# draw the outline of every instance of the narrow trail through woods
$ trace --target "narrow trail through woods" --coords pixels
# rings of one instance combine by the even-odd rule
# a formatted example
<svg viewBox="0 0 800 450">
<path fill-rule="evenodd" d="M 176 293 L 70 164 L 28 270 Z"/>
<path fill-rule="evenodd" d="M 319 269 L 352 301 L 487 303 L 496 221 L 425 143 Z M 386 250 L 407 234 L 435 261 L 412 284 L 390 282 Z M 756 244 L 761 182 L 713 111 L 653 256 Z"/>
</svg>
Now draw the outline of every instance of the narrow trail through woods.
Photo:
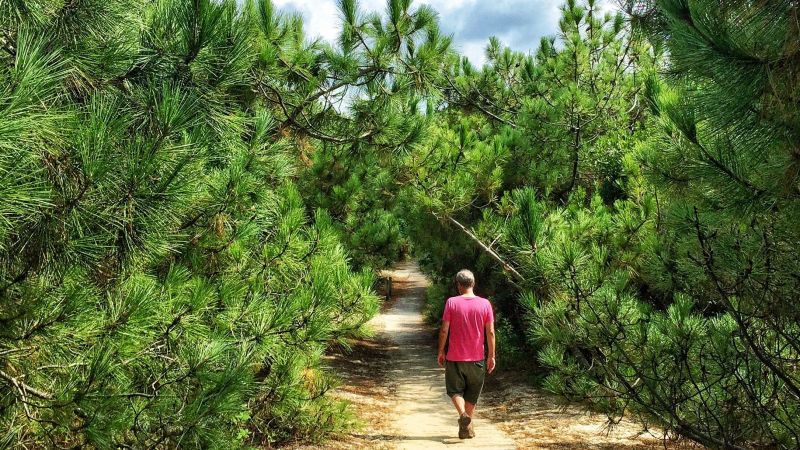
<svg viewBox="0 0 800 450">
<path fill-rule="evenodd" d="M 451 448 L 504 449 L 622 449 L 627 450 L 700 448 L 691 443 L 665 440 L 654 431 L 644 431 L 641 425 L 625 420 L 608 429 L 605 415 L 590 412 L 580 405 L 565 405 L 562 400 L 522 381 L 513 374 L 500 374 L 488 376 L 475 419 L 476 439 L 462 440 L 457 439 L 457 417 L 444 390 L 444 370 L 438 367 L 435 355 L 436 330 L 424 322 L 421 310 L 425 300 L 428 281 L 413 262 L 400 264 L 384 274 L 393 278 L 394 295 L 384 311 L 370 322 L 377 335 L 372 339 L 354 342 L 353 353 L 342 353 L 328 357 L 333 371 L 343 378 L 343 384 L 335 394 L 351 403 L 362 424 L 362 428 L 320 447 L 300 447 L 305 449 L 320 448 L 342 449 L 347 448 L 420 449 Z"/>
<path fill-rule="evenodd" d="M 389 311 L 379 316 L 380 328 L 398 347 L 396 363 L 390 372 L 397 386 L 396 401 L 393 411 L 394 423 L 400 437 L 396 447 L 403 449 L 423 449 L 446 448 L 452 444 L 465 443 L 471 448 L 500 449 L 515 449 L 514 440 L 480 415 L 480 404 L 475 419 L 476 438 L 464 442 L 457 438 L 456 415 L 444 388 L 443 369 L 439 368 L 431 346 L 431 329 L 424 322 L 420 312 L 425 298 L 426 280 L 414 265 L 408 264 L 397 268 L 392 273 L 392 277 L 403 284 L 395 303 Z"/>
</svg>

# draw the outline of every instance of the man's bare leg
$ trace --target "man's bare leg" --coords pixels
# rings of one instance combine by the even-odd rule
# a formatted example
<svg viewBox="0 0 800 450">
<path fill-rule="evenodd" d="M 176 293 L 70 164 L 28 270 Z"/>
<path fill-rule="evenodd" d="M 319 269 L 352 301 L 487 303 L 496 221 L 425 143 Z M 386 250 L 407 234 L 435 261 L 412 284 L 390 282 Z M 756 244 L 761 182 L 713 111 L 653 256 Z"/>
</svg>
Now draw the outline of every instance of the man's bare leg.
<svg viewBox="0 0 800 450">
<path fill-rule="evenodd" d="M 473 426 L 473 421 L 474 413 L 476 405 L 470 402 L 465 401 L 465 413 L 469 418 L 469 422 L 467 425 L 467 438 L 471 438 L 475 437 L 475 434 Z"/>
<path fill-rule="evenodd" d="M 476 405 L 472 403 L 468 402 L 465 401 L 464 411 L 468 416 L 473 417 Z"/>
<path fill-rule="evenodd" d="M 451 399 L 459 415 L 458 425 L 459 423 L 459 433 L 458 435 L 459 439 L 466 439 L 474 436 L 474 432 L 471 432 L 471 416 L 468 415 L 466 408 L 470 403 L 466 402 L 461 395 L 453 395 Z M 472 409 L 474 409 L 474 405 L 472 405 Z"/>
<path fill-rule="evenodd" d="M 458 395 L 452 395 L 451 399 L 460 417 L 466 413 L 466 405 L 470 405 L 467 402 L 465 406 L 465 401 L 462 396 Z M 475 405 L 472 405 L 473 410 Z"/>
</svg>

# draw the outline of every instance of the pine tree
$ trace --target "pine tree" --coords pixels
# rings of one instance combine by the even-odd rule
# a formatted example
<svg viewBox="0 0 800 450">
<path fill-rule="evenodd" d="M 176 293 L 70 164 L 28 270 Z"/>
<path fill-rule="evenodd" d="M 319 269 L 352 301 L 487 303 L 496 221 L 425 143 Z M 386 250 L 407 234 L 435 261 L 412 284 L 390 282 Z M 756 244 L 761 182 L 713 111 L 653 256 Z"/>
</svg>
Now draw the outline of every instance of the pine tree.
<svg viewBox="0 0 800 450">
<path fill-rule="evenodd" d="M 519 332 L 524 329 L 524 309 L 517 299 L 520 289 L 533 289 L 545 296 L 547 289 L 538 249 L 544 245 L 544 210 L 566 207 L 565 213 L 583 212 L 591 215 L 596 209 L 595 195 L 610 205 L 628 195 L 624 159 L 642 132 L 644 107 L 640 99 L 644 78 L 639 74 L 653 61 L 645 43 L 624 37 L 622 17 L 600 13 L 596 2 L 567 2 L 563 7 L 559 36 L 544 38 L 534 57 L 502 48 L 498 39 L 491 39 L 486 51 L 488 64 L 478 71 L 465 59 L 455 61 L 444 77 L 445 107 L 437 116 L 438 126 L 429 139 L 429 145 L 408 157 L 413 188 L 406 192 L 405 206 L 410 238 L 418 246 L 423 263 L 435 274 L 454 273 L 466 261 L 474 261 L 484 288 L 493 293 Z M 625 225 L 633 228 L 642 220 L 636 215 L 629 215 Z M 636 203 L 643 200 L 637 192 L 630 192 Z"/>
<path fill-rule="evenodd" d="M 300 18 L 281 14 L 267 1 L 118 1 L 19 1 L 0 5 L 0 360 L 0 437 L 4 446 L 177 447 L 227 448 L 248 443 L 275 443 L 294 437 L 314 438 L 340 424 L 341 406 L 324 397 L 333 380 L 318 365 L 326 346 L 357 333 L 377 308 L 372 271 L 353 272 L 340 239 L 340 227 L 327 212 L 308 206 L 298 188 L 299 154 L 315 142 L 346 144 L 391 142 L 404 131 L 391 109 L 425 90 L 428 77 L 444 48 L 430 9 L 412 10 L 408 2 L 389 1 L 389 18 L 373 15 L 362 21 L 353 2 L 342 2 L 345 30 L 339 48 L 305 39 Z M 332 96 L 361 92 L 373 98 L 352 101 L 350 114 L 332 110 Z M 355 28 L 370 26 L 370 37 Z"/>
<path fill-rule="evenodd" d="M 684 2 L 660 1 L 651 6 L 654 13 L 641 19 L 656 39 L 664 39 L 669 53 L 668 66 L 670 76 L 664 81 L 652 83 L 650 96 L 663 133 L 643 150 L 642 159 L 649 177 L 664 195 L 664 232 L 650 265 L 646 269 L 651 283 L 659 292 L 681 292 L 691 296 L 692 313 L 702 318 L 717 345 L 707 349 L 694 342 L 698 359 L 706 368 L 696 377 L 701 387 L 715 394 L 698 406 L 703 418 L 697 425 L 715 439 L 714 446 L 756 444 L 779 448 L 795 448 L 800 440 L 798 419 L 800 377 L 795 362 L 800 355 L 797 300 L 799 267 L 793 250 L 800 237 L 797 226 L 798 185 L 797 152 L 799 70 L 796 54 L 800 40 L 797 5 L 790 1 L 752 2 Z"/>
<path fill-rule="evenodd" d="M 525 184 L 536 186 L 545 195 L 564 202 L 575 188 L 593 189 L 597 181 L 606 182 L 605 188 L 610 190 L 621 169 L 621 150 L 612 146 L 618 141 L 642 126 L 642 108 L 638 103 L 642 84 L 636 71 L 645 71 L 651 59 L 642 43 L 625 37 L 623 16 L 608 13 L 602 14 L 596 1 L 589 1 L 583 4 L 568 0 L 563 6 L 558 35 L 543 38 L 535 55 L 530 56 L 504 48 L 496 38 L 491 39 L 486 50 L 488 65 L 478 72 L 465 58 L 449 74 L 448 103 L 473 110 L 488 118 L 493 123 L 510 127 L 515 131 L 510 143 L 511 159 L 505 170 L 505 187 L 510 188 Z M 613 192 L 606 192 L 609 204 L 615 199 Z"/>
</svg>

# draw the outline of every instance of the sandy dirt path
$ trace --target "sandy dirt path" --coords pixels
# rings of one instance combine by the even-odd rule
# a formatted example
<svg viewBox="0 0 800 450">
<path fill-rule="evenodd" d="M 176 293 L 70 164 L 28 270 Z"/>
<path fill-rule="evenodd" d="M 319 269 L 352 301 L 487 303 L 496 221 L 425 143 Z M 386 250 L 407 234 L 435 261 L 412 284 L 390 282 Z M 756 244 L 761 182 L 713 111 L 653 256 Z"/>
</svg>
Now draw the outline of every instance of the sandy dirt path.
<svg viewBox="0 0 800 450">
<path fill-rule="evenodd" d="M 474 420 L 476 438 L 462 441 L 458 439 L 457 415 L 446 394 L 444 386 L 444 370 L 438 366 L 430 340 L 435 330 L 424 323 L 420 310 L 424 301 L 427 282 L 414 264 L 402 264 L 390 273 L 395 283 L 404 285 L 391 309 L 377 318 L 374 323 L 396 347 L 395 363 L 390 373 L 396 388 L 395 397 L 396 403 L 391 414 L 398 438 L 396 445 L 399 449 L 431 449 L 454 447 L 489 449 L 516 449 L 514 441 L 493 424 L 481 417 L 479 403 Z"/>
<path fill-rule="evenodd" d="M 626 419 L 609 429 L 606 416 L 588 410 L 580 404 L 565 404 L 562 399 L 525 382 L 523 374 L 507 371 L 489 375 L 475 418 L 476 439 L 462 440 L 457 439 L 457 416 L 445 393 L 444 372 L 436 363 L 436 330 L 424 322 L 421 311 L 426 295 L 427 281 L 414 263 L 404 263 L 383 274 L 394 280 L 394 294 L 370 324 L 376 333 L 373 338 L 353 341 L 351 351 L 335 351 L 327 356 L 330 371 L 343 379 L 341 384 L 331 395 L 348 402 L 356 419 L 348 431 L 318 445 L 299 445 L 291 448 L 304 450 L 383 449 L 420 449 L 455 448 L 568 450 L 572 449 L 613 450 L 680 450 L 701 448 L 693 443 L 666 439 L 656 431 L 647 431 L 639 424 Z M 502 347 L 497 350 L 502 358 Z"/>
</svg>

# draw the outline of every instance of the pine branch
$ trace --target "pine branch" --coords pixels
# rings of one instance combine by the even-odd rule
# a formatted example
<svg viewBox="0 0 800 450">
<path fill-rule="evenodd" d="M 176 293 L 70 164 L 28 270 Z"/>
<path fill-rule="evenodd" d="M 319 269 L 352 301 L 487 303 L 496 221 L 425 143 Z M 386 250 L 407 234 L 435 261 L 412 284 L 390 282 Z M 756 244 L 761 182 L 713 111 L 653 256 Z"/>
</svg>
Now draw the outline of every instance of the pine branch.
<svg viewBox="0 0 800 450">
<path fill-rule="evenodd" d="M 16 56 L 16 49 L 13 44 L 13 37 L 4 31 L 0 36 L 0 47 L 13 58 L 17 57 Z"/>
<path fill-rule="evenodd" d="M 362 141 L 378 133 L 377 129 L 369 130 L 357 135 L 347 138 L 343 138 L 332 136 L 317 129 L 311 125 L 306 117 L 307 124 L 302 124 L 296 120 L 296 113 L 301 113 L 303 109 L 298 107 L 290 114 L 288 110 L 287 104 L 282 95 L 276 88 L 264 83 L 259 83 L 260 93 L 267 99 L 274 103 L 278 104 L 286 117 L 286 121 L 295 126 L 303 132 L 316 139 L 337 144 L 347 144 Z M 277 101 L 273 100 L 263 89 L 268 89 L 276 96 Z"/>
<path fill-rule="evenodd" d="M 32 394 L 37 397 L 47 400 L 51 400 L 55 397 L 51 393 L 35 388 L 25 383 L 1 370 L 0 371 L 0 377 L 10 383 L 15 387 L 19 389 L 23 392 Z"/>
<path fill-rule="evenodd" d="M 769 371 L 783 381 L 787 389 L 792 392 L 796 399 L 800 400 L 800 385 L 783 368 L 777 366 L 775 362 L 763 350 L 755 341 L 749 330 L 749 325 L 742 317 L 740 312 L 732 303 L 720 277 L 718 276 L 714 267 L 715 263 L 715 258 L 714 253 L 708 242 L 708 237 L 702 228 L 699 217 L 698 209 L 695 207 L 693 211 L 694 217 L 693 223 L 702 252 L 703 256 L 703 264 L 706 272 L 711 279 L 717 292 L 736 322 L 740 331 L 748 346 L 753 352 L 757 359 L 767 367 Z"/>
<path fill-rule="evenodd" d="M 477 243 L 480 248 L 501 265 L 503 269 L 511 273 L 513 277 L 522 282 L 526 281 L 524 277 L 512 266 L 504 260 L 490 247 L 484 243 L 468 229 L 465 226 L 449 215 L 445 215 L 446 219 L 455 225 L 474 241 Z"/>
<path fill-rule="evenodd" d="M 294 122 L 298 115 L 309 105 L 315 100 L 319 98 L 327 95 L 345 86 L 362 86 L 370 83 L 376 79 L 379 74 L 384 73 L 390 74 L 393 71 L 377 67 L 366 67 L 368 68 L 361 69 L 356 76 L 355 79 L 359 79 L 370 74 L 371 76 L 370 80 L 355 83 L 351 81 L 342 80 L 305 97 L 301 103 L 295 107 L 293 112 L 288 118 L 289 121 Z"/>
<path fill-rule="evenodd" d="M 463 99 L 469 104 L 475 106 L 482 112 L 491 118 L 497 121 L 510 126 L 516 129 L 517 125 L 512 121 L 501 117 L 493 113 L 485 108 L 478 102 L 470 101 L 467 95 L 460 91 L 450 76 L 446 74 L 446 79 L 453 90 Z"/>
</svg>

